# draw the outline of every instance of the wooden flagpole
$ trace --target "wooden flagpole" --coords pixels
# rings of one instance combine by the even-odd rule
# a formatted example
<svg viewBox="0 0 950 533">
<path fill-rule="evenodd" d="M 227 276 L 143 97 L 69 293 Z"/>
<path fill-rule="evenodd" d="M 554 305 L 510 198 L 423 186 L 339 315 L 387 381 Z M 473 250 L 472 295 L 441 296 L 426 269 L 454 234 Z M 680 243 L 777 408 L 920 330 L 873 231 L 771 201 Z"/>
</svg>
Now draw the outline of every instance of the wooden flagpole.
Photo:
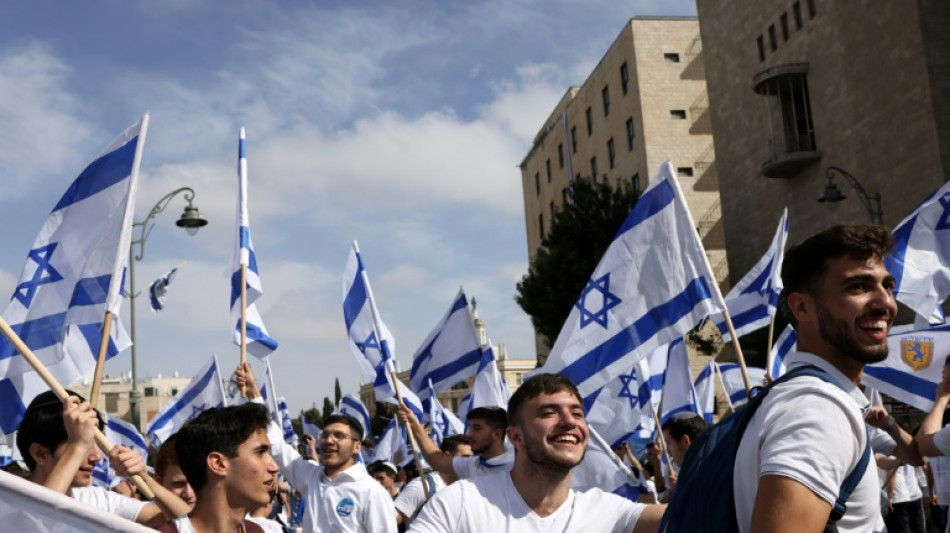
<svg viewBox="0 0 950 533">
<path fill-rule="evenodd" d="M 738 360 L 740 367 L 741 373 L 748 398 L 751 398 L 751 393 L 752 387 L 743 353 L 730 315 L 727 309 L 723 305 L 724 309 L 722 313 L 725 319 L 727 327 L 736 350 Z"/>
<path fill-rule="evenodd" d="M 772 350 L 775 319 L 775 314 L 773 314 L 770 320 L 768 333 L 767 350 L 766 376 L 772 380 L 777 376 L 772 376 L 772 367 L 774 360 Z"/>
<path fill-rule="evenodd" d="M 102 377 L 104 370 L 104 366 L 108 349 L 112 323 L 115 315 L 110 311 L 106 311 L 104 317 L 103 325 L 98 354 L 89 401 L 90 405 L 95 409 L 97 409 Z"/>
<path fill-rule="evenodd" d="M 0 331 L 35 371 L 61 400 L 65 400 L 69 394 L 63 387 L 12 329 L 4 319 L 0 316 Z M 154 499 L 154 494 L 149 488 L 142 476 L 135 475 L 130 478 L 142 494 L 149 499 Z M 100 449 L 108 453 L 114 446 L 97 426 L 95 429 L 95 440 Z"/>
<path fill-rule="evenodd" d="M 387 359 L 386 364 L 392 380 L 395 393 L 400 405 L 403 405 L 403 399 L 400 388 L 399 382 L 392 359 Z M 420 454 L 417 443 L 412 430 L 407 422 L 406 427 L 413 455 L 421 476 L 422 474 L 422 464 Z M 430 498 L 429 489 L 423 478 L 422 483 L 424 494 L 426 501 Z M 399 416 L 395 417 L 397 429 L 399 424 Z M 379 337 L 380 346 L 383 338 Z M 377 333 L 380 331 L 377 327 Z M 374 319 L 376 318 L 374 312 Z"/>
<path fill-rule="evenodd" d="M 241 274 L 240 278 L 241 288 L 240 302 L 241 308 L 240 329 L 240 364 L 243 368 L 247 360 L 246 352 L 247 338 L 247 324 L 246 320 L 247 298 L 247 288 L 246 284 L 247 266 L 242 260 L 241 265 Z M 242 398 L 246 398 L 246 385 L 240 384 L 240 391 Z"/>
</svg>

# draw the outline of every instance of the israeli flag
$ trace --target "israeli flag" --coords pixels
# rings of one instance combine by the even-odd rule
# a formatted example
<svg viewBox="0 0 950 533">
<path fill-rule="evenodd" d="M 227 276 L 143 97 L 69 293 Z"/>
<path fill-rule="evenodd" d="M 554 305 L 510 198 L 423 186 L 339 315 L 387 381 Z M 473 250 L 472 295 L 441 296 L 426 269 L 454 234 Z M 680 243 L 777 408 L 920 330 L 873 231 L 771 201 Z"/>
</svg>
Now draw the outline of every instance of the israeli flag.
<svg viewBox="0 0 950 533">
<path fill-rule="evenodd" d="M 144 438 L 133 425 L 118 418 L 103 413 L 105 420 L 104 436 L 113 444 L 124 446 L 136 452 L 146 461 L 148 457 L 148 446 Z M 117 476 L 107 457 L 103 454 L 103 459 L 98 462 L 93 472 L 93 483 L 99 486 L 110 488 L 118 484 L 121 478 Z"/>
<path fill-rule="evenodd" d="M 282 396 L 278 401 L 278 408 L 280 415 L 282 431 L 285 442 L 290 445 L 296 447 L 299 441 L 298 437 L 293 428 L 288 405 L 285 399 Z"/>
<path fill-rule="evenodd" d="M 414 459 L 413 455 L 408 444 L 408 435 L 404 424 L 397 425 L 394 418 L 386 427 L 378 440 L 373 452 L 373 456 L 370 462 L 381 461 L 390 461 L 400 467 L 407 465 Z"/>
<path fill-rule="evenodd" d="M 563 374 L 576 384 L 588 410 L 597 391 L 625 372 L 655 349 L 683 336 L 705 317 L 724 309 L 723 301 L 670 162 L 666 162 L 636 204 L 581 293 L 562 329 L 542 371 Z"/>
<path fill-rule="evenodd" d="M 350 416 L 359 421 L 363 428 L 363 432 L 364 438 L 369 436 L 372 430 L 371 422 L 371 418 L 368 410 L 361 401 L 357 395 L 351 394 L 345 394 L 335 408 L 332 414 L 340 414 Z"/>
<path fill-rule="evenodd" d="M 460 434 L 465 433 L 465 427 L 464 423 L 448 410 L 443 407 L 436 394 L 430 380 L 429 385 L 429 393 L 423 401 L 423 406 L 425 409 L 425 416 L 423 423 L 431 428 L 429 432 L 430 437 L 436 444 L 441 446 L 443 439 L 451 435 Z"/>
<path fill-rule="evenodd" d="M 784 288 L 781 278 L 781 270 L 789 228 L 787 208 L 784 208 L 779 224 L 769 249 L 754 267 L 732 288 L 725 298 L 725 302 L 736 333 L 739 337 L 768 325 L 775 314 L 781 292 Z M 711 317 L 722 335 L 724 342 L 729 342 L 731 337 L 723 314 L 719 313 Z"/>
<path fill-rule="evenodd" d="M 379 315 L 357 243 L 353 241 L 343 276 L 343 311 L 350 347 L 368 380 L 374 384 L 377 401 L 382 401 L 395 398 L 395 391 L 391 382 L 387 362 L 392 360 L 395 347 L 394 339 Z M 377 333 L 377 322 L 380 329 Z"/>
<path fill-rule="evenodd" d="M 748 396 L 742 376 L 740 365 L 733 363 L 717 363 L 719 375 L 728 400 L 730 405 L 733 409 L 740 406 L 748 401 Z M 753 387 L 764 385 L 765 369 L 753 367 L 747 367 L 747 370 L 750 382 Z"/>
<path fill-rule="evenodd" d="M 712 424 L 715 410 L 715 376 L 716 372 L 715 367 L 715 361 L 711 361 L 704 368 L 697 377 L 693 385 L 695 390 L 700 413 L 703 417 L 707 424 Z"/>
<path fill-rule="evenodd" d="M 950 232 L 944 233 L 950 226 L 950 182 L 936 191 L 894 228 L 896 246 L 884 261 L 886 269 L 895 277 L 894 297 L 932 323 L 940 321 L 938 309 L 950 294 Z"/>
<path fill-rule="evenodd" d="M 670 417 L 677 413 L 687 411 L 702 414 L 689 367 L 689 361 L 685 343 L 680 339 L 669 344 L 667 369 L 662 392 L 662 406 L 661 423 L 665 423 Z"/>
<path fill-rule="evenodd" d="M 490 340 L 482 351 L 480 363 L 470 393 L 460 402 L 459 411 L 459 418 L 464 419 L 471 410 L 480 407 L 499 407 L 506 409 L 511 396 L 511 392 L 498 368 L 496 356 Z"/>
<path fill-rule="evenodd" d="M 318 438 L 321 432 L 321 429 L 309 419 L 305 416 L 301 414 L 302 420 L 302 428 L 304 435 L 309 435 L 315 438 Z"/>
<path fill-rule="evenodd" d="M 950 325 L 943 325 L 921 330 L 912 330 L 912 325 L 893 327 L 887 339 L 889 354 L 884 361 L 865 366 L 862 383 L 904 403 L 926 412 L 932 410 L 937 387 L 941 381 L 944 362 L 950 353 Z"/>
<path fill-rule="evenodd" d="M 606 452 L 596 445 L 590 443 L 580 464 L 573 468 L 571 472 L 571 488 L 576 491 L 581 492 L 596 488 L 622 496 L 635 502 L 640 494 L 648 494 L 649 492 L 644 483 L 636 485 L 632 484 L 630 479 L 624 474 L 607 454 L 612 452 Z"/>
<path fill-rule="evenodd" d="M 785 360 L 788 354 L 797 349 L 797 331 L 789 324 L 780 335 L 774 344 L 770 352 L 771 365 L 770 372 L 772 378 L 774 379 L 785 373 L 786 369 Z"/>
<path fill-rule="evenodd" d="M 270 363 L 270 358 L 265 358 L 265 377 L 263 385 L 261 386 L 260 393 L 271 414 L 271 417 L 278 425 L 283 426 L 283 419 L 273 378 L 273 375 Z"/>
<path fill-rule="evenodd" d="M 652 411 L 658 408 L 662 393 L 668 361 L 668 346 L 664 345 L 657 348 L 645 358 L 639 360 L 623 373 L 594 394 L 594 400 L 587 412 L 587 422 L 612 448 L 632 437 L 651 438 L 655 432 L 656 426 Z"/>
<path fill-rule="evenodd" d="M 259 358 L 264 358 L 278 348 L 277 341 L 270 337 L 254 302 L 262 295 L 262 286 L 250 233 L 247 200 L 247 170 L 245 136 L 244 127 L 240 129 L 238 174 L 239 180 L 239 190 L 237 208 L 237 230 L 235 250 L 232 262 L 231 291 L 231 321 L 236 324 L 233 335 L 234 343 L 241 346 L 241 273 L 243 265 L 246 275 L 245 281 L 246 305 L 245 311 L 246 333 L 246 351 Z"/>
<path fill-rule="evenodd" d="M 69 383 L 68 378 L 85 373 L 95 367 L 105 313 L 109 310 L 116 318 L 106 358 L 111 357 L 131 344 L 117 318 L 122 300 L 120 293 L 129 248 L 138 172 L 148 121 L 146 116 L 123 133 L 77 177 L 53 209 L 33 243 L 12 298 L 3 315 L 4 319 L 44 365 L 51 368 L 61 361 L 71 361 L 53 374 L 60 382 Z M 0 336 L 0 377 L 8 378 L 33 370 L 6 339 Z"/>
<path fill-rule="evenodd" d="M 154 281 L 149 287 L 149 300 L 152 312 L 164 310 L 168 286 L 170 285 L 177 270 L 177 266 L 165 274 Z"/>
<path fill-rule="evenodd" d="M 217 361 L 213 356 L 210 361 L 206 364 L 185 388 L 180 390 L 178 394 L 164 405 L 149 423 L 146 429 L 146 437 L 153 448 L 158 449 L 167 438 L 175 433 L 188 421 L 192 419 L 205 410 L 211 408 L 219 408 L 225 406 L 225 395 Z"/>
<path fill-rule="evenodd" d="M 427 384 L 432 382 L 431 390 L 437 393 L 448 389 L 454 385 L 475 375 L 481 360 L 480 342 L 474 328 L 473 320 L 464 291 L 460 289 L 446 314 L 423 342 L 418 351 L 414 354 L 410 380 L 411 388 L 423 398 L 428 396 L 430 388 Z"/>
</svg>

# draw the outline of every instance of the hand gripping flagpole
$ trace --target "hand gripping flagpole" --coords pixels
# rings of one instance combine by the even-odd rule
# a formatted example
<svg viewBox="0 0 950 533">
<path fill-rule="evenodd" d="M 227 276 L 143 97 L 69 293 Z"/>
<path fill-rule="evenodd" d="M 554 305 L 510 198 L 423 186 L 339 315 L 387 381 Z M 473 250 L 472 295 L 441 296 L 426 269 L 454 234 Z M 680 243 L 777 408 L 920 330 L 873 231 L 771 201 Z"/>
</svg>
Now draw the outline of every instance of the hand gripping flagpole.
<svg viewBox="0 0 950 533">
<path fill-rule="evenodd" d="M 0 331 L 34 370 L 47 384 L 60 400 L 64 400 L 68 397 L 68 393 L 35 355 L 29 347 L 25 344 L 4 319 L 0 316 Z M 153 499 L 155 496 L 146 483 L 144 478 L 147 474 L 135 475 L 130 478 L 141 493 L 149 499 Z M 96 425 L 94 429 L 95 440 L 100 449 L 107 453 L 112 450 L 114 446 Z"/>
<path fill-rule="evenodd" d="M 367 297 L 371 310 L 374 330 L 380 346 L 380 351 L 384 360 L 387 371 L 390 375 L 396 398 L 400 405 L 404 403 L 398 380 L 392 355 L 387 341 L 382 336 L 381 320 L 374 299 L 370 290 L 367 290 Z M 407 425 L 407 432 L 415 461 L 421 472 L 421 467 L 422 463 L 417 443 L 411 428 Z M 370 287 L 368 278 L 365 269 L 362 269 L 361 275 L 364 285 L 367 289 Z M 427 501 L 430 497 L 429 490 L 426 483 L 422 483 L 424 494 Z M 398 417 L 396 417 L 396 427 L 399 425 Z"/>
</svg>

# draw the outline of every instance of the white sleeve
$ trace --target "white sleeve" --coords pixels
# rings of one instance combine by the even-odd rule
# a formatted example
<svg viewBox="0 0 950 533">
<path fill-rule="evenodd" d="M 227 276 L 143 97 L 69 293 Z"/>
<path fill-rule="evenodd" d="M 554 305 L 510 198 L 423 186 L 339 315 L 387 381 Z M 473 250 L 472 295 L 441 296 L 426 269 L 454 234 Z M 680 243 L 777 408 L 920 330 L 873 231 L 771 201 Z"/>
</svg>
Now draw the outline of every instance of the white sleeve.
<svg viewBox="0 0 950 533">
<path fill-rule="evenodd" d="M 397 533 L 397 527 L 395 510 L 391 496 L 379 486 L 379 490 L 371 490 L 369 496 L 369 504 L 363 507 L 366 513 L 362 529 L 367 533 Z"/>
<path fill-rule="evenodd" d="M 422 507 L 421 513 L 411 522 L 408 532 L 413 533 L 457 533 L 463 501 L 461 486 L 456 482 L 444 489 L 439 491 Z"/>
<path fill-rule="evenodd" d="M 870 444 L 873 453 L 885 455 L 889 456 L 894 454 L 897 444 L 895 440 L 886 433 L 883 429 L 869 426 L 868 428 L 871 439 Z"/>
<path fill-rule="evenodd" d="M 950 425 L 944 427 L 934 435 L 934 444 L 943 456 L 950 456 Z"/>
<path fill-rule="evenodd" d="M 301 457 L 296 448 L 288 444 L 284 440 L 282 428 L 271 419 L 268 424 L 266 432 L 271 446 L 271 453 L 280 468 L 281 472 L 287 479 L 290 485 L 302 491 L 306 485 L 304 473 L 311 468 L 319 468 Z M 263 398 L 258 397 L 250 402 L 263 404 Z"/>
<path fill-rule="evenodd" d="M 467 479 L 472 477 L 479 460 L 479 456 L 470 456 L 466 457 L 454 457 L 452 460 L 452 466 L 458 479 Z"/>
<path fill-rule="evenodd" d="M 418 481 L 423 478 L 416 478 L 406 485 L 394 501 L 395 508 L 407 519 L 411 519 L 422 504 L 424 500 L 424 493 L 422 489 L 422 484 Z"/>
</svg>

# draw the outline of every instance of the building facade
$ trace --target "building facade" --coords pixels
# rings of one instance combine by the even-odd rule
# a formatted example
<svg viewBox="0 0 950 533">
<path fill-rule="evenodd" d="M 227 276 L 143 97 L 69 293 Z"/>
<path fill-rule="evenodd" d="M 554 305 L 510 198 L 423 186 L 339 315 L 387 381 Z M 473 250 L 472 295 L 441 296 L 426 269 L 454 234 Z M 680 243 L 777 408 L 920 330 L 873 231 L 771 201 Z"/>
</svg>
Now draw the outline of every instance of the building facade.
<svg viewBox="0 0 950 533">
<path fill-rule="evenodd" d="M 570 182 L 582 179 L 609 180 L 613 183 L 630 182 L 636 191 L 643 190 L 665 161 L 670 160 L 676 169 L 679 181 L 718 280 L 722 282 L 728 275 L 720 208 L 716 161 L 705 84 L 705 72 L 698 20 L 694 18 L 637 17 L 630 19 L 583 85 L 569 88 L 543 125 L 535 138 L 531 149 L 520 165 L 522 182 L 529 259 L 533 259 L 558 208 L 567 202 Z M 542 364 L 550 349 L 544 340 L 536 336 L 537 358 Z"/>
<path fill-rule="evenodd" d="M 181 377 L 176 373 L 171 376 L 159 376 L 140 379 L 138 385 L 140 396 L 137 406 L 142 427 L 138 428 L 143 432 L 149 421 L 155 416 L 165 403 L 169 401 L 191 382 L 192 377 Z M 105 376 L 101 382 L 97 407 L 112 416 L 131 421 L 131 408 L 129 400 L 132 385 L 131 378 L 127 373 L 117 377 Z M 73 384 L 70 388 L 84 397 L 89 398 L 91 387 L 91 378 L 87 376 Z"/>
<path fill-rule="evenodd" d="M 896 2 L 808 0 L 697 0 L 702 39 L 730 271 L 735 281 L 751 268 L 768 247 L 783 208 L 789 207 L 790 245 L 835 222 L 866 223 L 881 210 L 883 225 L 893 227 L 950 176 L 950 4 L 936 0 Z M 834 203 L 817 202 L 830 179 L 847 199 Z M 852 177 L 865 194 L 848 181 Z"/>
</svg>

